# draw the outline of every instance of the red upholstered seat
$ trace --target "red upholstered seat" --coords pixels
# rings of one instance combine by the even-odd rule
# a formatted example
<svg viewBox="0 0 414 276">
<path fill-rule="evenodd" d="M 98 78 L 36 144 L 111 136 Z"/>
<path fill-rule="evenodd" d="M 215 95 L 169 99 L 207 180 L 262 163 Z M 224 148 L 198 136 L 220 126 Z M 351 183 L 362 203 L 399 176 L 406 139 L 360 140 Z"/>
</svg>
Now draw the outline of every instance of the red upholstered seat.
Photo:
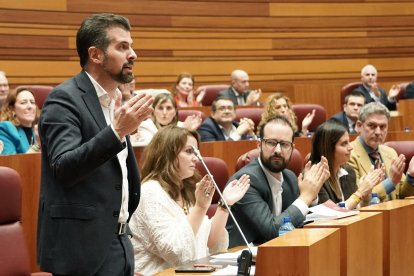
<svg viewBox="0 0 414 276">
<path fill-rule="evenodd" d="M 293 110 L 297 117 L 297 121 L 298 129 L 301 130 L 302 128 L 302 122 L 305 117 L 309 113 L 314 109 L 316 110 L 314 119 L 308 128 L 308 131 L 313 132 L 314 132 L 317 127 L 318 126 L 326 121 L 326 117 L 327 117 L 325 108 L 322 106 L 318 104 L 296 104 L 292 105 L 292 110 Z"/>
<path fill-rule="evenodd" d="M 248 118 L 252 119 L 255 125 L 255 133 L 257 128 L 257 127 L 261 120 L 261 116 L 263 112 L 263 107 L 242 107 L 236 109 L 236 121 L 238 121 L 242 118 Z"/>
<path fill-rule="evenodd" d="M 362 84 L 362 82 L 352 82 L 345 85 L 341 88 L 340 97 L 340 108 L 339 110 L 343 111 L 343 106 L 345 103 L 345 97 Z"/>
<path fill-rule="evenodd" d="M 21 87 L 26 87 L 31 90 L 34 94 L 36 104 L 40 109 L 42 108 L 47 96 L 48 96 L 49 92 L 54 88 L 53 86 L 43 85 L 21 85 L 16 88 L 17 89 Z"/>
<path fill-rule="evenodd" d="M 228 167 L 226 163 L 222 159 L 215 157 L 202 157 L 205 163 L 213 177 L 221 192 L 223 191 L 226 184 L 229 178 L 228 171 Z M 207 213 L 208 216 L 211 217 L 213 216 L 217 207 L 217 203 L 220 198 L 218 192 L 215 192 L 212 201 L 212 203 Z M 197 161 L 196 166 L 202 177 L 207 174 L 207 173 L 202 163 Z"/>
<path fill-rule="evenodd" d="M 195 114 L 200 114 L 203 121 L 206 117 L 206 116 L 204 112 L 198 110 L 188 109 L 179 109 L 178 112 L 178 120 L 183 122 L 189 116 Z"/>
<path fill-rule="evenodd" d="M 287 167 L 290 170 L 294 172 L 297 177 L 302 171 L 303 167 L 303 161 L 301 153 L 295 148 L 294 147 L 292 154 L 291 159 Z M 235 170 L 237 171 L 239 170 L 250 162 L 250 161 L 259 156 L 259 149 L 255 148 L 240 156 L 237 161 Z"/>
<path fill-rule="evenodd" d="M 19 174 L 13 169 L 6 167 L 0 167 L 0 275 L 20 275 L 24 276 L 33 275 L 52 275 L 48 273 L 30 273 L 29 257 L 22 226 L 21 219 L 22 184 Z"/>
<path fill-rule="evenodd" d="M 409 163 L 411 159 L 414 155 L 414 141 L 388 141 L 384 143 L 384 144 L 392 148 L 396 151 L 398 155 L 400 154 L 404 154 L 406 158 L 405 170 L 403 171 L 405 172 L 407 171 Z"/>
<path fill-rule="evenodd" d="M 203 85 L 198 87 L 196 91 L 197 96 L 201 91 L 206 90 L 205 95 L 201 102 L 202 105 L 205 106 L 211 106 L 212 103 L 216 98 L 219 92 L 228 88 L 230 86 L 227 84 L 211 84 L 207 85 Z"/>
</svg>

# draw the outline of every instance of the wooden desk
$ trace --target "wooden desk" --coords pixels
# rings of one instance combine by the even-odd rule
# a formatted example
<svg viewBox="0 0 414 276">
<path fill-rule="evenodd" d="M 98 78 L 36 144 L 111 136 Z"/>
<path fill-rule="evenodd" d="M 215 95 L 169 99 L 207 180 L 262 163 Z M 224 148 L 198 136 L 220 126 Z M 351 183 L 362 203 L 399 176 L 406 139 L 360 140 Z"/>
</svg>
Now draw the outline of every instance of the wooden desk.
<svg viewBox="0 0 414 276">
<path fill-rule="evenodd" d="M 361 214 L 341 219 L 333 220 L 325 220 L 317 221 L 313 223 L 305 225 L 305 228 L 339 228 L 341 232 L 341 276 L 350 275 L 348 276 L 359 275 L 368 275 L 372 276 L 376 275 L 380 276 L 383 275 L 382 260 L 383 256 L 382 249 L 383 236 L 382 229 L 383 220 L 381 212 L 361 212 Z M 371 229 L 380 229 L 377 231 L 371 231 Z"/>
<path fill-rule="evenodd" d="M 303 228 L 305 229 L 297 229 L 284 235 L 259 246 L 256 262 L 256 275 L 284 275 L 331 276 L 340 275 L 340 230 L 335 228 L 325 229 L 322 228 L 316 229 Z"/>
<path fill-rule="evenodd" d="M 412 263 L 414 259 L 414 201 L 410 200 L 394 200 L 361 208 L 360 211 L 365 212 L 383 212 L 383 275 L 401 276 L 399 275 L 413 275 L 413 267 Z M 375 231 L 375 229 L 371 229 L 372 235 Z"/>
</svg>

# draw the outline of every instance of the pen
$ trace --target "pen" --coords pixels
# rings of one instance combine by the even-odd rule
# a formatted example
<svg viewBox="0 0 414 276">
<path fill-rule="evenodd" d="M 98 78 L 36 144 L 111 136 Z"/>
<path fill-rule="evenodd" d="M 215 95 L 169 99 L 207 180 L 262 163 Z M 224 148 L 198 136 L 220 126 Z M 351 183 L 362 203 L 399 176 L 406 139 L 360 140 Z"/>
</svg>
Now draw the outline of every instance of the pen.
<svg viewBox="0 0 414 276">
<path fill-rule="evenodd" d="M 224 267 L 221 265 L 205 264 L 194 264 L 193 267 L 210 267 L 218 269 Z"/>
</svg>

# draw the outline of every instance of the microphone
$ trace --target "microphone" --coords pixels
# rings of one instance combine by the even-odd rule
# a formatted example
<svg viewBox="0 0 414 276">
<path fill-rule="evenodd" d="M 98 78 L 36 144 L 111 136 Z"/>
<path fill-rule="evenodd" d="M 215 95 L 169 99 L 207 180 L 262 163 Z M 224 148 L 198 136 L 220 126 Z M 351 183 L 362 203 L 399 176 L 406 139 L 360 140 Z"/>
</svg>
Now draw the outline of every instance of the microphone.
<svg viewBox="0 0 414 276">
<path fill-rule="evenodd" d="M 250 276 L 250 270 L 252 263 L 252 255 L 251 246 L 247 240 L 237 221 L 234 216 L 228 204 L 224 198 L 220 190 L 208 168 L 203 159 L 201 155 L 199 150 L 195 147 L 191 146 L 194 153 L 205 169 L 211 180 L 222 201 L 226 207 L 236 226 L 243 239 L 247 246 L 247 250 L 243 250 L 237 260 L 238 266 L 237 276 Z"/>
</svg>

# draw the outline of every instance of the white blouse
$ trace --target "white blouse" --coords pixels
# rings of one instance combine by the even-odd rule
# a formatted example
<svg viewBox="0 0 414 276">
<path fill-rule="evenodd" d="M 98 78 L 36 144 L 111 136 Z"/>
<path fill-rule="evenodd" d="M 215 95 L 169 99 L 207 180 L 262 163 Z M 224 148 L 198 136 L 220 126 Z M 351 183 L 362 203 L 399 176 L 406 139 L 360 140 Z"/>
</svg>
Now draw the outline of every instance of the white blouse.
<svg viewBox="0 0 414 276">
<path fill-rule="evenodd" d="M 132 146 L 147 146 L 151 141 L 153 137 L 158 131 L 158 130 L 154 122 L 150 117 L 149 119 L 142 121 L 137 130 L 137 134 L 131 136 L 131 142 Z M 184 123 L 180 121 L 178 121 L 176 126 L 183 127 Z"/>
<path fill-rule="evenodd" d="M 141 196 L 139 206 L 132 216 L 130 222 L 130 227 L 133 234 L 132 241 L 134 250 L 135 264 L 135 272 L 145 275 L 151 275 L 171 267 L 177 266 L 186 262 L 202 258 L 214 253 L 225 251 L 228 246 L 228 233 L 222 236 L 215 249 L 209 249 L 207 246 L 208 239 L 211 227 L 211 221 L 206 215 L 197 233 L 197 235 L 195 235 L 185 213 L 175 200 L 174 201 L 160 185 L 158 181 L 151 180 L 142 184 L 141 191 Z"/>
</svg>

